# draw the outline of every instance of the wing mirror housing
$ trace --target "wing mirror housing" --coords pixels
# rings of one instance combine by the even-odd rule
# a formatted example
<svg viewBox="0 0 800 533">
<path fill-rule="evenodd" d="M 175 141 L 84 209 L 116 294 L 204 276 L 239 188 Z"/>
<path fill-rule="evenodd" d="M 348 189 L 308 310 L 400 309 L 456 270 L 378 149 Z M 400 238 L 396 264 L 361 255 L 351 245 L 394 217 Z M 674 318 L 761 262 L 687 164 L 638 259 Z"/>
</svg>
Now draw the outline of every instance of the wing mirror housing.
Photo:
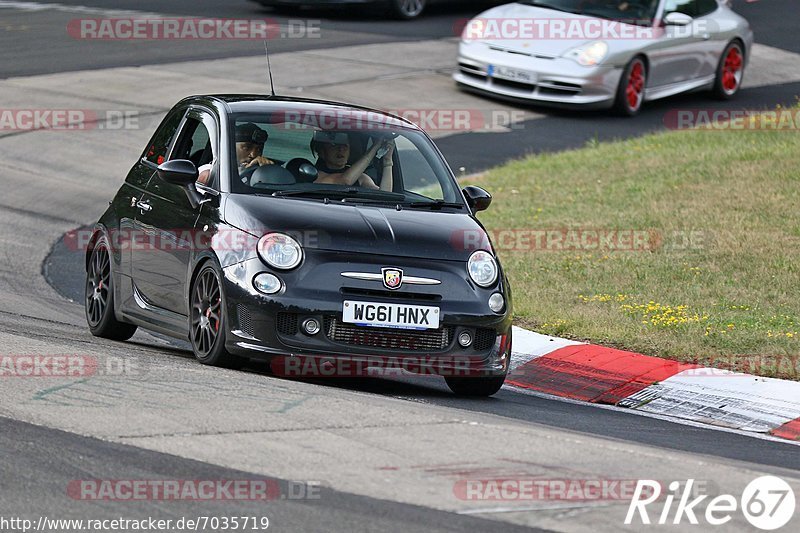
<svg viewBox="0 0 800 533">
<path fill-rule="evenodd" d="M 663 19 L 664 25 L 669 26 L 685 26 L 689 25 L 693 21 L 692 17 L 683 13 L 677 12 L 671 12 L 666 15 Z"/>
<path fill-rule="evenodd" d="M 466 198 L 467 203 L 474 213 L 485 210 L 490 206 L 493 197 L 485 190 L 476 186 L 467 186 L 462 191 Z"/>
<path fill-rule="evenodd" d="M 171 184 L 181 186 L 184 190 L 191 205 L 195 209 L 203 203 L 204 199 L 196 187 L 196 182 L 198 178 L 198 171 L 193 161 L 177 159 L 164 162 L 158 166 L 156 171 L 159 177 L 164 181 Z"/>
<path fill-rule="evenodd" d="M 179 159 L 167 161 L 158 166 L 157 172 L 160 178 L 166 182 L 174 185 L 187 186 L 196 182 L 198 175 L 198 170 L 192 161 Z"/>
</svg>

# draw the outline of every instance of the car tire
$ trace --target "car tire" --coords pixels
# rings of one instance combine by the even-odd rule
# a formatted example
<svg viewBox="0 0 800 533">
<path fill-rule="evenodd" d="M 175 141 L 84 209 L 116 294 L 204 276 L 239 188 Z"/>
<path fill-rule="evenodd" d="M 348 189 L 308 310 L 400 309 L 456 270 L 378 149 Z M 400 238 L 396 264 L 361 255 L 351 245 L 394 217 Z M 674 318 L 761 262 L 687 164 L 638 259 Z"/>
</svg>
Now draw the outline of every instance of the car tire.
<svg viewBox="0 0 800 533">
<path fill-rule="evenodd" d="M 137 330 L 137 326 L 117 320 L 114 310 L 114 296 L 113 277 L 110 248 L 106 236 L 101 236 L 94 245 L 87 267 L 87 273 L 85 285 L 84 304 L 86 320 L 90 331 L 94 336 L 121 341 L 130 339 Z"/>
<path fill-rule="evenodd" d="M 716 98 L 723 100 L 729 99 L 737 94 L 741 86 L 744 72 L 745 57 L 743 46 L 740 41 L 736 40 L 730 42 L 721 56 L 720 62 L 717 68 L 715 80 L 712 90 L 712 95 Z"/>
<path fill-rule="evenodd" d="M 459 396 L 484 397 L 492 396 L 499 391 L 504 383 L 506 376 L 501 376 L 479 377 L 446 377 L 445 380 L 452 392 Z"/>
<path fill-rule="evenodd" d="M 416 18 L 420 16 L 426 7 L 427 0 L 389 0 L 389 6 L 391 14 L 398 19 L 408 20 Z"/>
<path fill-rule="evenodd" d="M 644 100 L 647 78 L 647 70 L 644 58 L 640 56 L 635 56 L 628 64 L 623 71 L 617 90 L 615 99 L 614 108 L 617 113 L 623 116 L 634 116 L 640 112 Z"/>
<path fill-rule="evenodd" d="M 230 353 L 225 349 L 227 326 L 226 300 L 221 279 L 220 271 L 213 262 L 209 261 L 201 267 L 193 281 L 189 297 L 189 337 L 195 357 L 200 362 L 207 365 L 228 368 L 241 368 L 247 360 Z"/>
</svg>

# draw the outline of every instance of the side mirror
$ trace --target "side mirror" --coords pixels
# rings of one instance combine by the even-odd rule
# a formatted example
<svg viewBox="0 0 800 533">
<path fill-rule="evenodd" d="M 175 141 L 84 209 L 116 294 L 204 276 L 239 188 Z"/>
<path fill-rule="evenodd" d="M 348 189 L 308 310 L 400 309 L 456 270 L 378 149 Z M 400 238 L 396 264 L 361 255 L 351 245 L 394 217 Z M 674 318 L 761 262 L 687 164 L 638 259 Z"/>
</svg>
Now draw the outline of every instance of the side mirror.
<svg viewBox="0 0 800 533">
<path fill-rule="evenodd" d="M 481 188 L 476 186 L 467 186 L 462 191 L 466 198 L 467 202 L 471 209 L 475 212 L 486 210 L 491 205 L 492 197 L 488 192 Z"/>
<path fill-rule="evenodd" d="M 685 26 L 689 25 L 693 21 L 692 17 L 683 13 L 677 12 L 669 12 L 663 19 L 664 25 L 669 26 Z"/>
<path fill-rule="evenodd" d="M 163 163 L 157 167 L 157 175 L 165 182 L 183 187 L 190 203 L 193 208 L 197 208 L 205 201 L 202 195 L 198 191 L 195 185 L 198 178 L 198 170 L 192 161 L 186 160 L 172 160 Z"/>
<path fill-rule="evenodd" d="M 168 183 L 185 187 L 195 183 L 198 177 L 198 172 L 193 162 L 188 160 L 172 160 L 163 163 L 158 166 L 157 173 L 161 179 Z"/>
</svg>

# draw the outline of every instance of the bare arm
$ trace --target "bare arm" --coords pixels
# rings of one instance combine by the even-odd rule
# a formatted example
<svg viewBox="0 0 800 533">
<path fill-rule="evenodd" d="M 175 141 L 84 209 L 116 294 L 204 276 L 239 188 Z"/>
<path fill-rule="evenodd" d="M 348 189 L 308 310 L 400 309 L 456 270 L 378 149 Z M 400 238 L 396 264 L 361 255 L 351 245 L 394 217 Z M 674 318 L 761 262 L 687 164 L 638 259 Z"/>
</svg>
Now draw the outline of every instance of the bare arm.
<svg viewBox="0 0 800 533">
<path fill-rule="evenodd" d="M 383 165 L 383 170 L 380 188 L 381 190 L 390 192 L 393 191 L 393 154 L 395 149 L 395 145 L 394 141 L 388 141 L 388 150 L 382 159 Z"/>
<path fill-rule="evenodd" d="M 374 142 L 372 147 L 348 169 L 343 174 L 342 180 L 348 185 L 352 185 L 359 181 L 363 180 L 362 176 L 369 165 L 370 161 L 374 158 L 382 143 Z"/>
</svg>

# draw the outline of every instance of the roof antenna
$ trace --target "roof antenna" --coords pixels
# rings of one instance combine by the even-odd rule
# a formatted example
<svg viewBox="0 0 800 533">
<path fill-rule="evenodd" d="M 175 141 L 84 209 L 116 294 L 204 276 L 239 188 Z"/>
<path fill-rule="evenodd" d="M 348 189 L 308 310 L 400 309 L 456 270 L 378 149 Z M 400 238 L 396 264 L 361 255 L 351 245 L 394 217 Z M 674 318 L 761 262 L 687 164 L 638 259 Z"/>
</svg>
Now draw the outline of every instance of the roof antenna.
<svg viewBox="0 0 800 533">
<path fill-rule="evenodd" d="M 267 41 L 265 38 L 264 42 L 266 58 L 268 72 L 269 80 L 271 91 L 271 96 L 276 97 L 271 70 L 270 58 L 268 48 Z"/>
</svg>

